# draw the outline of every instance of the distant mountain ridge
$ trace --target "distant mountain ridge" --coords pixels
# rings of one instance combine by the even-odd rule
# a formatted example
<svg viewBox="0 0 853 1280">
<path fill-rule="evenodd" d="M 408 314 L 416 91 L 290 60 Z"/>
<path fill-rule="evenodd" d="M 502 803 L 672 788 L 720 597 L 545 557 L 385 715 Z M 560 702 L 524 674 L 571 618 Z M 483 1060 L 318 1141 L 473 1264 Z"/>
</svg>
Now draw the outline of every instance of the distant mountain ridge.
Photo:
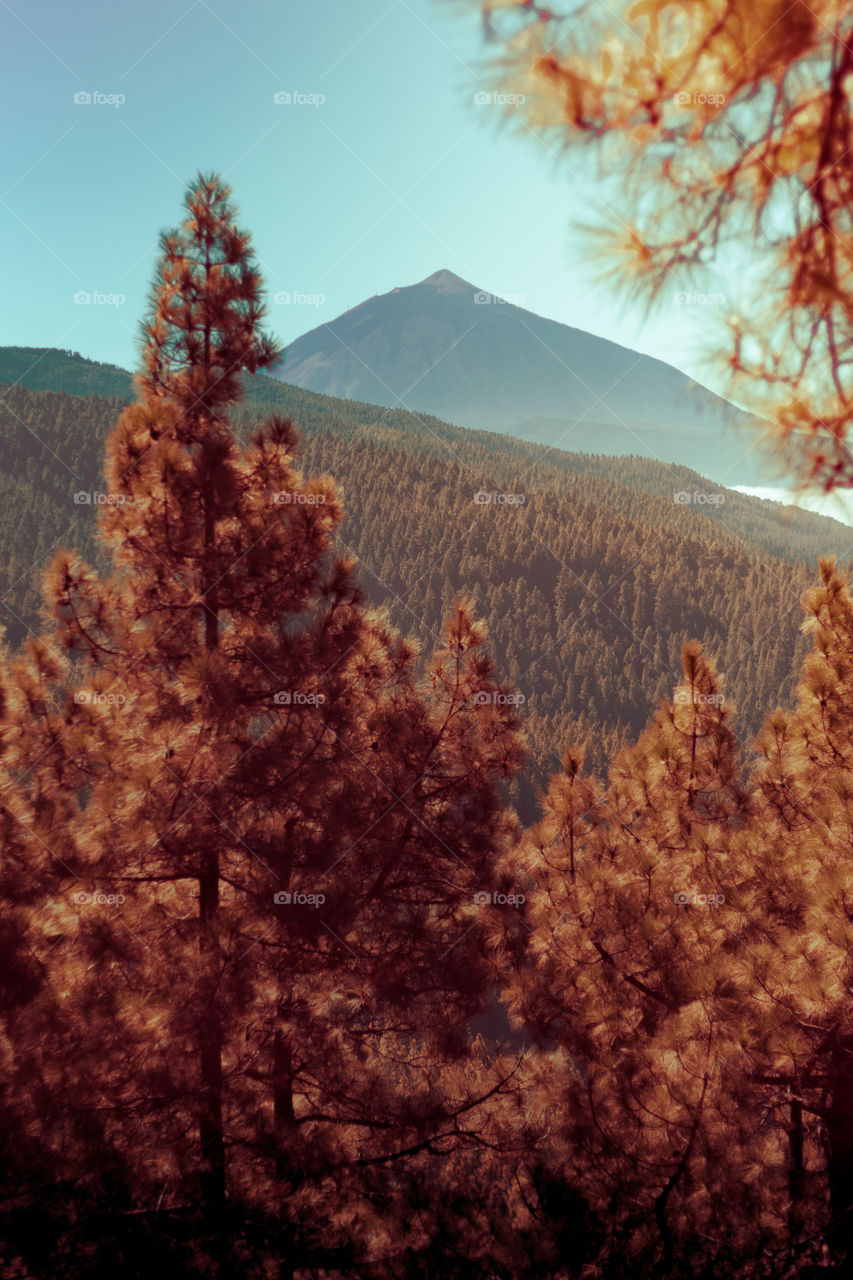
<svg viewBox="0 0 853 1280">
<path fill-rule="evenodd" d="M 289 383 L 326 395 L 428 413 L 459 425 L 500 432 L 573 451 L 637 455 L 689 466 L 726 485 L 767 483 L 768 463 L 752 452 L 758 440 L 757 421 L 672 366 L 583 331 L 534 314 L 511 300 L 504 302 L 443 268 L 419 283 L 377 295 L 291 342 L 275 375 Z"/>
</svg>

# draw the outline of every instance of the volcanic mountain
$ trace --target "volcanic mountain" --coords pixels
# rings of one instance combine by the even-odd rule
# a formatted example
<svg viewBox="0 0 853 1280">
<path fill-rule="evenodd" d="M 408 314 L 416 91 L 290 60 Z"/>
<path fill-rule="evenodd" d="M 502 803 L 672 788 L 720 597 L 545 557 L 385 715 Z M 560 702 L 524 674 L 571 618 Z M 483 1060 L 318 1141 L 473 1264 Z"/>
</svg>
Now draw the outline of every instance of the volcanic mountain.
<svg viewBox="0 0 853 1280">
<path fill-rule="evenodd" d="M 759 423 L 674 367 L 586 332 L 537 315 L 512 302 L 483 291 L 447 270 L 440 270 L 421 282 L 376 296 L 291 342 L 275 375 L 290 384 L 330 396 L 427 413 L 459 425 L 496 431 L 573 451 L 612 455 L 636 455 L 689 466 L 727 486 L 767 483 L 769 470 L 755 449 Z"/>
</svg>

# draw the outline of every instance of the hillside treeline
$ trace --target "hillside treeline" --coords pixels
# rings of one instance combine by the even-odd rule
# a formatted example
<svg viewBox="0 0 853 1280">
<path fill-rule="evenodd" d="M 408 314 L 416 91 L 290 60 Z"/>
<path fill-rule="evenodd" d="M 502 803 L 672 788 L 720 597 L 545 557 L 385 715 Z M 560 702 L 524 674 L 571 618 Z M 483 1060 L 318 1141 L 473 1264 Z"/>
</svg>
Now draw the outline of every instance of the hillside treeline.
<svg viewBox="0 0 853 1280">
<path fill-rule="evenodd" d="M 801 554 L 835 523 L 803 513 L 794 527 L 764 513 L 765 503 L 742 497 L 743 511 L 728 510 L 729 526 L 697 504 L 677 505 L 671 493 L 653 494 L 635 483 L 666 485 L 667 477 L 639 459 L 605 460 L 615 475 L 584 474 L 580 455 L 569 456 L 576 469 L 524 455 L 529 446 L 485 444 L 472 432 L 457 432 L 451 450 L 422 425 L 418 434 L 352 422 L 349 405 L 294 391 L 295 397 L 340 407 L 340 419 L 308 415 L 301 456 L 307 470 L 333 474 L 342 494 L 345 513 L 337 544 L 359 559 L 361 578 L 375 603 L 387 606 L 395 626 L 430 646 L 457 594 L 468 595 L 489 626 L 489 645 L 503 675 L 515 685 L 529 743 L 529 765 L 514 792 L 526 818 L 568 740 L 585 746 L 588 766 L 600 776 L 614 749 L 640 730 L 677 675 L 682 638 L 693 635 L 717 656 L 727 674 L 726 693 L 744 741 L 757 731 L 768 707 L 788 703 L 807 642 L 800 635 L 799 603 L 815 568 L 760 544 L 793 542 Z M 102 445 L 121 408 L 121 401 L 10 387 L 0 395 L 0 481 L 8 527 L 0 552 L 0 608 L 13 646 L 38 625 L 41 573 L 55 547 L 76 545 L 85 556 L 95 556 L 94 513 L 109 498 L 102 472 Z M 698 477 L 674 468 L 669 483 L 692 486 L 675 492 L 717 493 Z M 261 411 L 244 403 L 235 415 L 239 433 L 247 438 Z"/>
<path fill-rule="evenodd" d="M 608 626 L 607 590 L 656 643 L 681 611 L 742 668 L 772 645 L 753 617 L 776 629 L 799 570 L 721 538 L 675 536 L 665 522 L 622 516 L 577 494 L 533 490 L 525 503 L 474 502 L 470 473 L 378 444 L 318 435 L 302 454 L 294 423 L 274 411 L 243 439 L 230 422 L 245 370 L 268 368 L 278 353 L 260 327 L 259 278 L 221 182 L 200 176 L 181 228 L 164 237 L 136 401 L 120 413 L 107 439 L 97 565 L 64 545 L 44 572 L 44 625 L 0 661 L 0 1268 L 4 1280 L 213 1277 L 217 1280 L 471 1280 L 782 1279 L 849 1276 L 853 1225 L 853 1063 L 850 852 L 853 827 L 853 599 L 835 562 L 824 558 L 804 601 L 809 636 L 790 710 L 770 710 L 746 762 L 717 665 L 697 637 L 682 642 L 661 703 L 638 732 L 611 715 L 611 734 L 627 734 L 598 779 L 586 765 L 572 716 L 534 823 L 522 824 L 505 791 L 522 773 L 530 715 L 466 601 L 453 601 L 419 647 L 372 605 L 347 542 L 377 538 L 381 574 L 437 618 L 463 569 L 491 595 L 493 636 L 506 612 L 507 663 L 521 643 L 565 684 L 574 673 L 546 665 L 549 607 L 572 621 L 584 608 L 575 578 L 596 583 L 588 644 Z M 497 995 L 515 1038 L 474 1036 Z M 334 462 L 362 521 L 346 528 L 337 483 L 313 467 Z M 742 647 L 728 650 L 715 618 L 741 619 Z M 406 547 L 411 576 L 399 577 L 390 537 Z M 550 569 L 555 549 L 573 557 L 572 579 Z M 708 592 L 685 595 L 685 577 Z"/>
</svg>

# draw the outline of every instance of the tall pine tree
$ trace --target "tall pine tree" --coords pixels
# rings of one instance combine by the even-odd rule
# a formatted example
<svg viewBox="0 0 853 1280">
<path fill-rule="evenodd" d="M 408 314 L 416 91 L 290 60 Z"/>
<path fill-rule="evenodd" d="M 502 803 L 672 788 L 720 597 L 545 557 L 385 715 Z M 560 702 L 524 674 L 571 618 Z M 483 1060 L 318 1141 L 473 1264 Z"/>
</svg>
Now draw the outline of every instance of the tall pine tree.
<svg viewBox="0 0 853 1280">
<path fill-rule="evenodd" d="M 745 822 L 749 805 L 738 783 L 736 744 L 715 672 L 694 641 L 683 650 L 683 680 L 635 745 L 616 756 L 604 791 L 583 775 L 580 755 L 567 752 L 563 772 L 552 780 L 542 820 L 525 838 L 522 853 L 533 883 L 527 915 L 530 936 L 521 961 L 507 965 L 506 995 L 512 1016 L 539 1044 L 541 1089 L 555 1117 L 548 1159 L 552 1176 L 562 1179 L 567 1206 L 582 1196 L 606 1228 L 600 1263 L 619 1275 L 626 1259 L 658 1276 L 705 1274 L 704 1268 L 736 1269 L 737 1259 L 771 1241 L 776 1224 L 768 1210 L 767 1184 L 783 1161 L 781 1151 L 747 1104 L 738 1082 L 749 1078 L 749 1061 L 743 1047 L 740 883 L 745 870 L 730 859 L 730 843 Z"/>
<path fill-rule="evenodd" d="M 477 1099 L 443 1086 L 440 1067 L 468 1050 L 468 1021 L 486 1004 L 492 972 L 476 893 L 494 889 L 497 862 L 515 832 L 497 785 L 518 767 L 520 744 L 511 708 L 498 698 L 482 631 L 462 604 L 448 620 L 441 648 L 419 678 L 415 650 L 367 608 L 349 562 L 333 554 L 341 498 L 327 476 L 306 482 L 293 465 L 298 441 L 290 423 L 274 417 L 241 445 L 228 418 L 242 391 L 242 377 L 271 366 L 279 352 L 261 330 L 260 281 L 246 234 L 237 227 L 227 188 L 215 177 L 201 177 L 189 190 L 185 223 L 165 237 L 147 322 L 138 402 L 124 412 L 107 446 L 107 504 L 99 530 L 114 569 L 103 577 L 72 552 L 59 555 L 46 580 L 53 627 L 12 667 L 5 720 L 8 809 L 31 850 L 54 870 L 26 919 L 69 1030 L 64 1038 L 44 1036 L 41 1062 L 63 1050 L 77 1082 L 75 1148 L 63 1157 L 80 1178 L 98 1162 L 89 1137 L 114 1149 L 123 1192 L 110 1204 L 112 1224 L 143 1215 L 150 1235 L 185 1241 L 194 1275 L 244 1274 L 262 1258 L 284 1277 L 307 1265 L 348 1266 L 371 1252 L 370 1172 L 461 1133 Z M 45 1121 L 40 1138 L 60 1147 L 59 1127 Z M 113 1263 L 134 1266 L 118 1239 Z"/>
<path fill-rule="evenodd" d="M 815 648 L 805 661 L 794 711 L 770 715 L 758 743 L 753 817 L 743 837 L 752 869 L 748 890 L 750 993 L 754 1034 L 751 1041 L 753 1078 L 762 1088 L 766 1103 L 787 1140 L 792 1244 L 799 1251 L 833 1261 L 833 1272 L 821 1267 L 820 1274 L 853 1275 L 853 1026 L 850 1009 L 853 939 L 853 608 L 847 585 L 831 559 L 820 562 L 821 583 L 806 596 L 805 609 Z"/>
</svg>

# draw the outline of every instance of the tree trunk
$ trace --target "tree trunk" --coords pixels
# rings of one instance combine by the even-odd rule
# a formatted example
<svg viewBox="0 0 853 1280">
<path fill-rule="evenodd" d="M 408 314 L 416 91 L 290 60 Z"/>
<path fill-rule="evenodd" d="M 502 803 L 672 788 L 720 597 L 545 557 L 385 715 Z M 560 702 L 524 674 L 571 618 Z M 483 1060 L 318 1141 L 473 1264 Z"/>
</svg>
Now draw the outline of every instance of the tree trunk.
<svg viewBox="0 0 853 1280">
<path fill-rule="evenodd" d="M 853 1041 L 848 1037 L 838 1039 L 834 1047 L 830 1064 L 829 1093 L 829 1112 L 827 1122 L 829 1153 L 827 1165 L 831 1218 L 828 1241 L 834 1259 L 840 1268 L 838 1275 L 853 1276 Z"/>
<path fill-rule="evenodd" d="M 791 1099 L 790 1106 L 789 1147 L 790 1151 L 789 1178 L 789 1200 L 788 1219 L 789 1241 L 792 1249 L 799 1238 L 803 1220 L 804 1206 L 803 1201 L 805 1188 L 803 1150 L 803 1119 L 802 1106 L 799 1100 Z"/>
<path fill-rule="evenodd" d="M 300 1181 L 294 1167 L 294 1141 L 297 1129 L 293 1101 L 293 1062 L 290 1041 L 280 1025 L 285 1008 L 280 1003 L 277 1013 L 279 1023 L 275 1031 L 273 1066 L 273 1092 L 276 1151 L 275 1173 L 277 1194 L 280 1206 L 281 1254 L 277 1280 L 292 1280 L 296 1269 L 294 1227 L 289 1215 L 288 1207 L 289 1197 Z"/>
<path fill-rule="evenodd" d="M 200 962 L 199 985 L 199 1050 L 201 1085 L 199 1127 L 202 1173 L 203 1220 L 215 1261 L 217 1275 L 224 1276 L 228 1270 L 228 1247 L 226 1217 L 226 1185 L 222 1095 L 222 1028 L 218 992 L 221 964 L 217 928 L 219 909 L 219 853 L 214 845 L 203 851 L 199 882 Z M 209 653 L 217 648 L 219 623 L 216 589 L 216 566 L 211 560 L 215 544 L 215 516 L 206 480 L 214 468 L 205 443 L 202 456 L 202 491 L 204 495 L 204 556 L 202 570 L 205 650 Z M 209 334 L 205 332 L 205 358 L 208 362 Z"/>
<path fill-rule="evenodd" d="M 219 869 L 216 851 L 205 853 L 205 863 L 199 882 L 200 892 L 199 915 L 200 920 L 199 1047 L 201 1090 L 199 1113 L 199 1135 L 202 1167 L 201 1184 L 203 1217 L 220 1274 L 224 1274 L 227 1261 L 225 1163 L 222 1105 L 222 1031 L 218 1000 L 220 957 L 215 927 L 219 901 Z"/>
</svg>

